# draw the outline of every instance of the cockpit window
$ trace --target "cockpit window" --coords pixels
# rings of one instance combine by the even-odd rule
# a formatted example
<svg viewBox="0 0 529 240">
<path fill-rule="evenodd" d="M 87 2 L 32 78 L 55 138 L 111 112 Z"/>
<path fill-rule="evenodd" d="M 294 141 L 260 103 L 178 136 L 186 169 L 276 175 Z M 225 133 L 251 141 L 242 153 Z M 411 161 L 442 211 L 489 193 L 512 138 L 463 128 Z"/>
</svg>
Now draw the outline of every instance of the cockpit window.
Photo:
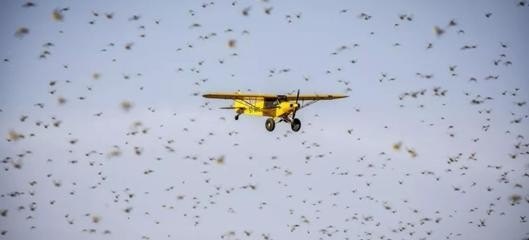
<svg viewBox="0 0 529 240">
<path fill-rule="evenodd" d="M 272 108 L 276 106 L 278 102 L 275 100 L 265 100 L 264 103 L 264 107 L 267 108 Z"/>
</svg>

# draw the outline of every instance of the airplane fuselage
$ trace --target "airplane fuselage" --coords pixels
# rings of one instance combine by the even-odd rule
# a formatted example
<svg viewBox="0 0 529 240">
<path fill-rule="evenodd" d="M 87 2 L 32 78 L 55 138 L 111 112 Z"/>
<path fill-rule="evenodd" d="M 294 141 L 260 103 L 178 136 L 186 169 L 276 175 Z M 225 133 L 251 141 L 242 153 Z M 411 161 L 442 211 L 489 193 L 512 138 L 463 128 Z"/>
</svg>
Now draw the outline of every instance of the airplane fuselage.
<svg viewBox="0 0 529 240">
<path fill-rule="evenodd" d="M 237 114 L 241 114 L 257 116 L 265 116 L 275 118 L 281 118 L 286 117 L 295 110 L 298 105 L 295 101 L 280 101 L 273 99 L 269 100 L 250 99 L 246 100 L 234 100 L 233 107 Z"/>
</svg>

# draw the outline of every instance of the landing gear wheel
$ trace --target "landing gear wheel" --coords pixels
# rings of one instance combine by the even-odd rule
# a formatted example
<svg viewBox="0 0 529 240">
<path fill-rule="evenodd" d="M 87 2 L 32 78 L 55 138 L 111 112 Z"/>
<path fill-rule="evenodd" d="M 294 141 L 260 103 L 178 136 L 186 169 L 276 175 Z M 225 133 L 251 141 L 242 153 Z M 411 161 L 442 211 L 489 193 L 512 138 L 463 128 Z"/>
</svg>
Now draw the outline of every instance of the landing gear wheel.
<svg viewBox="0 0 529 240">
<path fill-rule="evenodd" d="M 235 117 L 235 120 L 238 120 L 239 119 L 239 115 L 235 115 L 234 119 Z"/>
<path fill-rule="evenodd" d="M 267 130 L 271 132 L 272 131 L 273 131 L 275 127 L 275 123 L 274 119 L 270 118 L 268 118 L 265 123 L 265 126 Z"/>
<path fill-rule="evenodd" d="M 300 130 L 301 126 L 301 121 L 299 119 L 295 118 L 292 122 L 291 124 L 291 128 L 294 132 L 298 132 Z"/>
</svg>

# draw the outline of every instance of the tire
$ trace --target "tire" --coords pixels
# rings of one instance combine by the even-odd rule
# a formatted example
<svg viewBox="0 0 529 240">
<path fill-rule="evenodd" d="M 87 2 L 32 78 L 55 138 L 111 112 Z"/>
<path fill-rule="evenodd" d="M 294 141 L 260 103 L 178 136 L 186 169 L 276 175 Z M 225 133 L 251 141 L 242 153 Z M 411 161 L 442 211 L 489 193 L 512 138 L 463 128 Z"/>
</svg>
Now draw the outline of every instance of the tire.
<svg viewBox="0 0 529 240">
<path fill-rule="evenodd" d="M 272 118 L 268 118 L 265 123 L 265 126 L 267 130 L 271 132 L 272 131 L 274 130 L 275 126 L 275 122 Z"/>
<path fill-rule="evenodd" d="M 234 119 L 235 117 L 235 120 L 238 120 L 239 119 L 239 115 L 235 115 Z"/>
<path fill-rule="evenodd" d="M 298 132 L 300 130 L 301 126 L 301 121 L 297 118 L 296 118 L 292 121 L 291 125 L 291 129 L 295 132 Z"/>
</svg>

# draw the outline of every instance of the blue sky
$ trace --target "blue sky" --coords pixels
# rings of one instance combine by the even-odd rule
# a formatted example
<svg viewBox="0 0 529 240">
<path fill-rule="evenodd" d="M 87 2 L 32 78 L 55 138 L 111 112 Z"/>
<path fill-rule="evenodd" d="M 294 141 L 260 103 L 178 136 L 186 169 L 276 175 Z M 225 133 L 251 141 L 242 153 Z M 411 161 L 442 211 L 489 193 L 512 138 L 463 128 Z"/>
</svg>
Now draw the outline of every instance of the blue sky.
<svg viewBox="0 0 529 240">
<path fill-rule="evenodd" d="M 70 1 L 36 2 L 34 7 L 22 7 L 26 1 L 2 1 L 0 23 L 0 119 L 2 171 L 0 175 L 0 210 L 6 214 L 0 218 L 0 239 L 70 238 L 81 239 L 216 239 L 389 239 L 525 239 L 529 237 L 527 218 L 529 214 L 527 98 L 529 68 L 527 68 L 529 7 L 516 1 L 244 1 L 229 2 L 163 1 Z M 232 111 L 217 109 L 232 104 L 228 101 L 206 100 L 199 95 L 212 91 L 247 91 L 283 94 L 299 89 L 303 93 L 334 93 L 350 95 L 346 99 L 317 103 L 297 113 L 302 122 L 301 132 L 293 133 L 287 124 L 278 123 L 274 132 L 265 131 L 263 118 L 243 116 L 236 122 Z M 63 20 L 53 20 L 53 10 L 60 10 Z M 27 35 L 15 36 L 18 28 L 29 28 Z M 125 101 L 133 105 L 127 112 L 120 106 Z M 14 140 L 9 133 L 24 134 L 24 138 Z M 444 29 L 443 35 L 435 35 L 435 26 Z M 415 98 L 403 94 L 424 91 Z M 446 93 L 436 97 L 435 87 Z M 413 20 L 400 20 L 403 13 Z M 229 40 L 235 40 L 235 47 L 228 47 Z M 38 57 L 45 51 L 49 52 L 44 59 Z M 263 10 L 272 7 L 269 16 Z M 359 17 L 363 12 L 369 19 Z"/>
</svg>

